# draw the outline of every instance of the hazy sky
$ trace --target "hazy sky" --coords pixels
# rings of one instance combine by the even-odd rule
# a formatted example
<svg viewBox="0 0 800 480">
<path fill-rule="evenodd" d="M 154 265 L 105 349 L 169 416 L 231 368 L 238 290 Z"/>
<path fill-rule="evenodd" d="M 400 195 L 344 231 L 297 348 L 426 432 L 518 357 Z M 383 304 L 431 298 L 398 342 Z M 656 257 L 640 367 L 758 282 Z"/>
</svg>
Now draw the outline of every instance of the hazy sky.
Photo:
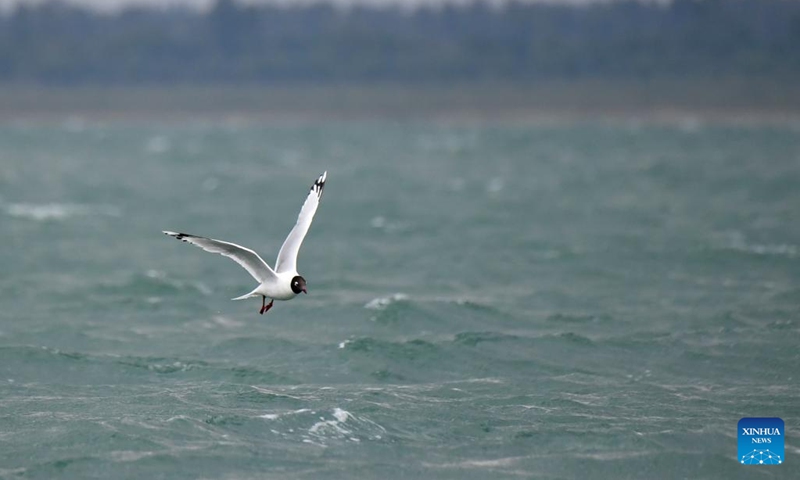
<svg viewBox="0 0 800 480">
<path fill-rule="evenodd" d="M 116 11 L 126 6 L 135 5 L 157 7 L 166 7 L 180 5 L 187 5 L 201 9 L 205 9 L 214 4 L 216 0 L 55 0 L 65 3 L 82 5 L 106 11 Z M 451 4 L 460 4 L 471 3 L 475 0 L 324 0 L 332 3 L 343 5 L 361 4 L 376 5 L 400 5 L 411 7 L 422 5 Z M 243 3 L 255 4 L 262 3 L 268 3 L 285 5 L 319 3 L 320 0 L 237 0 Z M 0 9 L 8 11 L 16 4 L 38 4 L 52 2 L 53 0 L 0 0 Z M 529 2 L 542 2 L 568 4 L 583 4 L 595 1 L 605 1 L 603 0 L 522 0 Z M 505 3 L 505 0 L 489 0 L 490 3 Z"/>
</svg>

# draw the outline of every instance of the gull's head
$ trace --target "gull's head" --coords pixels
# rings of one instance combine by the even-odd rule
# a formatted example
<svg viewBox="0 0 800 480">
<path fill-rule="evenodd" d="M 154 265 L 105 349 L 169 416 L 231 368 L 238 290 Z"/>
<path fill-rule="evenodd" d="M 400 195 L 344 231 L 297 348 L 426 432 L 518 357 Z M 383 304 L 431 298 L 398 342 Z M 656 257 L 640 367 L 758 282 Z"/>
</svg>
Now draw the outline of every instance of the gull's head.
<svg viewBox="0 0 800 480">
<path fill-rule="evenodd" d="M 291 288 L 294 293 L 298 294 L 302 292 L 307 294 L 306 281 L 303 277 L 298 275 L 293 278 L 291 282 Z"/>
</svg>

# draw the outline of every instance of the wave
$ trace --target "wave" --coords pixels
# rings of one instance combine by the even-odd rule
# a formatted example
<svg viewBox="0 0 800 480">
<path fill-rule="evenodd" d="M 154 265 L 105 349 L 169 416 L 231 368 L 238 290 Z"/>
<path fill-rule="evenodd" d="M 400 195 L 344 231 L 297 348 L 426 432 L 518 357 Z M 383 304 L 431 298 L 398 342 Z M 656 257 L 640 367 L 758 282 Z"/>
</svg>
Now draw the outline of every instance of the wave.
<svg viewBox="0 0 800 480">
<path fill-rule="evenodd" d="M 0 354 L 4 359 L 4 367 L 20 376 L 34 375 L 38 377 L 41 369 L 46 367 L 50 373 L 65 372 L 69 374 L 80 374 L 80 370 L 91 371 L 94 379 L 101 379 L 104 373 L 116 379 L 122 371 L 131 374 L 141 373 L 159 376 L 185 376 L 207 378 L 217 381 L 231 381 L 235 383 L 290 384 L 295 382 L 286 376 L 251 365 L 234 364 L 223 361 L 209 361 L 176 357 L 144 356 L 137 356 L 67 351 L 45 346 L 19 345 L 17 346 L 0 346 Z"/>
<path fill-rule="evenodd" d="M 557 313 L 547 316 L 546 321 L 561 323 L 594 323 L 607 322 L 613 319 L 611 316 L 603 314 L 598 315 L 592 314 L 568 314 Z"/>
<path fill-rule="evenodd" d="M 365 353 L 377 352 L 382 356 L 395 359 L 413 360 L 425 356 L 434 356 L 440 351 L 440 347 L 427 341 L 419 339 L 397 342 L 388 341 L 375 339 L 370 337 L 363 337 L 347 341 L 342 348 L 350 352 Z"/>
<path fill-rule="evenodd" d="M 771 296 L 772 301 L 775 304 L 782 304 L 787 306 L 791 309 L 795 308 L 800 302 L 800 288 L 789 288 L 776 293 Z"/>
<path fill-rule="evenodd" d="M 425 318 L 418 309 L 413 308 L 415 302 L 412 301 L 411 297 L 403 293 L 396 293 L 391 295 L 383 297 L 377 297 L 371 300 L 364 305 L 365 309 L 373 311 L 374 315 L 370 319 L 375 322 L 387 324 L 405 320 L 413 317 L 416 321 Z M 421 315 L 412 315 L 416 312 Z"/>
<path fill-rule="evenodd" d="M 461 296 L 449 297 L 444 296 L 426 297 L 413 296 L 400 292 L 373 298 L 362 306 L 366 309 L 379 311 L 386 310 L 398 305 L 427 304 L 436 304 L 455 305 L 466 309 L 471 310 L 493 313 L 501 313 L 497 308 L 483 303 L 477 302 L 469 298 L 465 298 Z"/>
<path fill-rule="evenodd" d="M 722 250 L 737 252 L 749 255 L 760 256 L 778 256 L 790 258 L 796 258 L 800 253 L 800 249 L 796 245 L 784 243 L 758 243 L 748 242 L 744 234 L 738 231 L 730 231 L 716 235 L 716 239 L 717 249 Z"/>
<path fill-rule="evenodd" d="M 3 205 L 4 212 L 9 216 L 37 221 L 62 221 L 73 217 L 82 216 L 100 216 L 119 217 L 123 214 L 118 207 L 111 205 L 76 204 L 70 203 L 45 203 L 41 204 L 23 203 L 11 203 Z"/>
<path fill-rule="evenodd" d="M 402 327 L 404 331 L 421 330 L 449 334 L 456 328 L 478 329 L 489 323 L 498 328 L 513 328 L 519 324 L 517 316 L 505 311 L 492 304 L 490 298 L 488 303 L 477 302 L 459 295 L 443 296 L 439 294 L 430 296 L 408 294 L 400 292 L 374 298 L 362 306 L 370 312 L 370 320 L 386 326 Z"/>
<path fill-rule="evenodd" d="M 508 375 L 514 372 L 528 371 L 533 368 L 540 372 L 548 371 L 562 373 L 565 367 L 553 359 L 571 352 L 580 353 L 596 352 L 596 343 L 588 337 L 572 332 L 537 335 L 521 333 L 517 334 L 498 331 L 467 331 L 449 335 L 437 335 L 432 338 L 421 338 L 406 340 L 392 340 L 369 337 L 354 338 L 339 344 L 339 350 L 350 371 L 384 383 L 406 384 L 429 381 L 452 381 L 462 377 L 472 371 L 478 371 L 487 375 Z"/>
<path fill-rule="evenodd" d="M 27 361 L 39 359 L 63 358 L 70 360 L 82 360 L 90 357 L 89 355 L 76 352 L 64 352 L 59 349 L 45 346 L 23 345 L 6 345 L 0 347 L 0 352 L 3 352 L 3 356 L 8 363 L 15 358 L 22 359 Z"/>
<path fill-rule="evenodd" d="M 377 297 L 371 300 L 364 305 L 364 308 L 372 310 L 384 310 L 388 307 L 395 303 L 409 300 L 409 296 L 403 293 L 396 293 L 391 295 L 383 297 Z"/>
<path fill-rule="evenodd" d="M 795 259 L 800 251 L 797 246 L 790 244 L 742 244 L 729 246 L 728 249 L 735 251 L 758 256 L 782 256 Z"/>
<path fill-rule="evenodd" d="M 123 357 L 125 358 L 116 359 L 114 363 L 128 367 L 145 370 L 159 374 L 170 374 L 210 368 L 210 364 L 203 361 L 183 361 L 178 359 L 174 359 L 161 357 Z"/>
<path fill-rule="evenodd" d="M 184 292 L 199 293 L 204 296 L 212 295 L 213 291 L 208 285 L 199 281 L 186 281 L 175 278 L 160 270 L 152 269 L 143 272 L 131 273 L 121 281 L 105 283 L 96 289 L 103 293 L 118 293 L 123 294 L 127 297 L 151 295 L 147 299 L 148 303 L 155 304 L 160 302 L 159 294 L 179 293 Z"/>
<path fill-rule="evenodd" d="M 515 342 L 538 343 L 551 343 L 555 340 L 583 346 L 595 345 L 595 342 L 589 338 L 573 332 L 565 332 L 536 336 L 522 336 L 500 332 L 486 331 L 484 332 L 464 332 L 456 334 L 453 340 L 454 343 L 472 347 L 476 347 L 480 344 L 485 343 Z"/>
<path fill-rule="evenodd" d="M 276 411 L 258 416 L 267 422 L 272 432 L 285 438 L 291 438 L 309 444 L 325 447 L 332 442 L 348 442 L 357 443 L 370 440 L 374 441 L 381 440 L 386 436 L 387 430 L 382 426 L 363 415 L 357 415 L 340 407 L 334 407 L 330 409 L 317 410 L 306 408 L 291 410 Z"/>
<path fill-rule="evenodd" d="M 122 357 L 114 360 L 114 364 L 154 373 L 160 375 L 172 375 L 183 374 L 200 375 L 217 381 L 222 380 L 233 381 L 237 384 L 241 382 L 267 384 L 292 384 L 293 380 L 283 375 L 251 365 L 231 364 L 227 362 L 212 362 L 194 359 L 190 360 L 177 358 L 153 357 Z"/>
<path fill-rule="evenodd" d="M 518 340 L 521 338 L 514 335 L 510 335 L 497 332 L 492 332 L 488 331 L 486 332 L 464 332 L 456 334 L 453 342 L 455 343 L 473 347 L 485 342 L 500 342 L 512 340 Z"/>
</svg>

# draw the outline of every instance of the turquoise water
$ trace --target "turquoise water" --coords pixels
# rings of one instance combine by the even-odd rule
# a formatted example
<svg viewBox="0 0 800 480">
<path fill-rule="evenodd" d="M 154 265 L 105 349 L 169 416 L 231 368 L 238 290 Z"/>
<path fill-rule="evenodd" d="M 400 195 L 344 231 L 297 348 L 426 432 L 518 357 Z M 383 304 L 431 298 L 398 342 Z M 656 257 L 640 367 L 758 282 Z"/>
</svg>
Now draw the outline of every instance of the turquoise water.
<svg viewBox="0 0 800 480">
<path fill-rule="evenodd" d="M 70 122 L 7 123 L 0 127 L 0 423 L 0 478 L 596 478 L 796 478 L 800 461 L 800 372 L 800 128 L 795 124 L 532 122 L 437 123 L 416 121 L 111 123 Z M 299 258 L 299 271 L 308 281 L 310 293 L 259 315 L 260 300 L 230 302 L 256 285 L 234 262 L 169 239 L 159 232 L 171 229 L 233 241 L 251 247 L 272 263 L 313 179 L 324 170 L 330 172 L 325 194 Z M 786 462 L 780 467 L 744 467 L 736 462 L 736 423 L 744 416 L 778 416 L 786 421 Z"/>
</svg>

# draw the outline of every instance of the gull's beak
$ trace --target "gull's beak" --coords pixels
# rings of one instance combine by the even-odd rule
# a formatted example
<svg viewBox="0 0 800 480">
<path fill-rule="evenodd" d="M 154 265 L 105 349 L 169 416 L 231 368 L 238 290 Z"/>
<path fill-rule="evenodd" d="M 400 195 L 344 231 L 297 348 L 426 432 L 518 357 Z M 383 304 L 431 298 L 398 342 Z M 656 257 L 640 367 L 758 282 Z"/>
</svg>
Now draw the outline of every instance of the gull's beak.
<svg viewBox="0 0 800 480">
<path fill-rule="evenodd" d="M 305 294 L 307 294 L 308 293 L 306 288 L 304 285 L 302 288 L 302 292 Z"/>
</svg>

